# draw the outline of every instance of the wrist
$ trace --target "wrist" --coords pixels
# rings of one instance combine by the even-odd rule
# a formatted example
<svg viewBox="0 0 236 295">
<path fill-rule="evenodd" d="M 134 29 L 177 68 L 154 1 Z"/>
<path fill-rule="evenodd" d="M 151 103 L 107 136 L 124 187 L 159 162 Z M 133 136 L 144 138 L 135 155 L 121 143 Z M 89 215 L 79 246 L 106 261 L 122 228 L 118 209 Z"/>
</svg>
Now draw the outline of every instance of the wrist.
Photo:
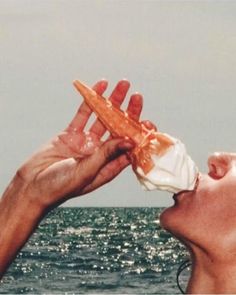
<svg viewBox="0 0 236 295">
<path fill-rule="evenodd" d="M 34 193 L 30 186 L 25 180 L 21 178 L 20 174 L 17 172 L 5 191 L 0 201 L 0 206 L 3 206 L 2 211 L 6 211 L 3 209 L 8 208 L 8 211 L 14 210 L 16 216 L 21 215 L 25 215 L 25 217 L 34 219 L 39 218 L 44 213 L 43 207 L 38 200 L 39 200 Z"/>
</svg>

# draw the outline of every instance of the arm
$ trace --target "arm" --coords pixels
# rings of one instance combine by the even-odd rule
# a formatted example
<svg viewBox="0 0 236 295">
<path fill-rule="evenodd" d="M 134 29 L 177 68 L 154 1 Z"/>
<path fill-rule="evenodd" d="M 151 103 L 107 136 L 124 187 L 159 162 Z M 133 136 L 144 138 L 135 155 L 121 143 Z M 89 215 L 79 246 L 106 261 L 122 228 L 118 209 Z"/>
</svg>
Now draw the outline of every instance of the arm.
<svg viewBox="0 0 236 295">
<path fill-rule="evenodd" d="M 85 103 L 82 103 L 77 113 L 72 121 L 66 129 L 38 151 L 20 168 L 4 193 L 0 201 L 0 276 L 2 276 L 9 265 L 26 242 L 43 217 L 51 210 L 70 198 L 82 195 L 94 190 L 113 179 L 117 175 L 130 163 L 126 153 L 133 147 L 133 143 L 126 139 L 119 138 L 113 139 L 110 137 L 104 142 L 100 141 L 106 130 L 103 125 L 96 119 L 88 132 L 84 132 L 85 127 L 92 112 Z M 129 88 L 129 83 L 126 81 L 121 81 L 117 85 L 109 99 L 118 106 L 122 103 Z M 142 97 L 138 94 L 132 95 L 127 110 L 134 118 L 138 119 L 142 108 Z M 102 81 L 93 86 L 98 93 L 102 94 L 107 87 L 107 82 Z"/>
</svg>

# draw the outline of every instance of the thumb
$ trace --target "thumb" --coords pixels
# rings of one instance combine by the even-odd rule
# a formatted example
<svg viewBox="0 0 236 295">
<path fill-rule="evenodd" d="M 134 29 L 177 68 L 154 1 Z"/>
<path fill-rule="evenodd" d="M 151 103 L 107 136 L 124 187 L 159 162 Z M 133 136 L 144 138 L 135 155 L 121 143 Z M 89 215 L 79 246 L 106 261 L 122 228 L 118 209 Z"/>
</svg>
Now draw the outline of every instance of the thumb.
<svg viewBox="0 0 236 295">
<path fill-rule="evenodd" d="M 114 138 L 116 139 L 111 139 L 103 143 L 97 151 L 97 156 L 95 152 L 92 156 L 93 158 L 94 156 L 94 162 L 95 160 L 99 166 L 100 164 L 100 168 L 106 164 L 110 161 L 115 159 L 117 157 L 124 153 L 129 151 L 134 148 L 134 144 L 130 139 L 118 138 Z"/>
<path fill-rule="evenodd" d="M 86 185 L 96 176 L 100 169 L 104 166 L 109 162 L 113 160 L 122 154 L 134 148 L 134 144 L 131 140 L 122 138 L 115 138 L 117 139 L 112 139 L 105 142 L 90 156 L 80 162 L 78 166 L 78 170 L 79 170 L 77 175 L 80 177 L 80 183 Z"/>
</svg>

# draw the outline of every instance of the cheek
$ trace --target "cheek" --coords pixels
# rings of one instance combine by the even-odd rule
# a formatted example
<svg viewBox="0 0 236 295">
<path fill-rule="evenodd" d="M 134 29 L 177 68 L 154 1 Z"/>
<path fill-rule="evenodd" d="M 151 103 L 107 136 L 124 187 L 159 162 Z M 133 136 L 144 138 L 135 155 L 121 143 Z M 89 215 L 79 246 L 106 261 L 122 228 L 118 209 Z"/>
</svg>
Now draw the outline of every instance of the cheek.
<svg viewBox="0 0 236 295">
<path fill-rule="evenodd" d="M 216 194 L 216 198 L 215 202 L 212 202 L 212 211 L 214 211 L 214 215 L 215 219 L 219 222 L 221 227 L 226 227 L 226 226 L 230 227 L 232 223 L 235 227 L 236 211 L 236 178 L 234 177 L 229 177 L 222 180 Z"/>
<path fill-rule="evenodd" d="M 201 211 L 204 213 L 202 217 L 205 223 L 214 226 L 220 226 L 225 223 L 225 224 L 229 222 L 228 217 L 231 216 L 231 217 L 235 216 L 236 210 L 236 177 L 233 178 L 229 176 L 225 177 L 220 180 L 214 182 L 206 189 L 201 191 L 200 203 L 199 207 L 202 207 Z"/>
</svg>

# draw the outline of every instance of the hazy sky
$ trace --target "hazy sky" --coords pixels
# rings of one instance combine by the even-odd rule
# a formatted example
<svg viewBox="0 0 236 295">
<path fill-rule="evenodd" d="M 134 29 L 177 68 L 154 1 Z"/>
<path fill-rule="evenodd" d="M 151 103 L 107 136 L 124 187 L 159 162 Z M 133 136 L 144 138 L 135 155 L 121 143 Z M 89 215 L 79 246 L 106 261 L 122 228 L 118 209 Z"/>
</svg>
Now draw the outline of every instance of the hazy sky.
<svg viewBox="0 0 236 295">
<path fill-rule="evenodd" d="M 162 1 L 76 0 L 46 0 L 0 0 L 0 115 L 1 135 L 0 158 L 0 190 L 3 191 L 19 165 L 38 147 L 64 128 L 73 116 L 82 100 L 72 87 L 71 80 L 78 78 L 90 85 L 104 77 L 111 81 L 107 96 L 118 80 L 125 77 L 132 82 L 130 93 L 138 91 L 144 95 L 145 103 L 142 118 L 154 121 L 161 130 L 181 139 L 186 145 L 189 153 L 196 162 L 201 170 L 206 171 L 206 159 L 212 152 L 221 150 L 236 151 L 235 121 L 236 104 L 236 1 Z M 88 206 L 165 206 L 172 203 L 171 194 L 161 192 L 143 192 L 129 168 L 111 183 L 89 195 L 70 201 L 67 205 Z"/>
</svg>

